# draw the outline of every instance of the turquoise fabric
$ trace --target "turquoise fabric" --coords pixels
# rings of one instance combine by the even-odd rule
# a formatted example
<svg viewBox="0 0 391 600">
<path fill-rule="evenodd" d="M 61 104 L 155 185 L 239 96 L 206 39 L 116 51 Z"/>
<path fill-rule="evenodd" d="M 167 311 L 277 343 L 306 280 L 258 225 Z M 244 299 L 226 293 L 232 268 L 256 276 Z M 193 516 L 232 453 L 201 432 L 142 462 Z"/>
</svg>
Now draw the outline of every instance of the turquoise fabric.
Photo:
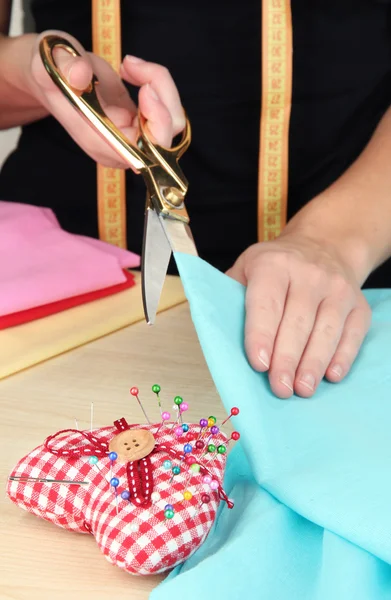
<svg viewBox="0 0 391 600">
<path fill-rule="evenodd" d="M 199 551 L 152 593 L 151 600 L 198 600 L 202 597 L 219 600 L 391 600 L 391 290 L 372 290 L 365 293 L 374 311 L 372 328 L 350 375 L 339 385 L 322 382 L 314 398 L 281 400 L 271 394 L 266 376 L 253 371 L 246 359 L 243 343 L 244 313 L 244 288 L 196 257 L 177 255 L 176 259 L 190 304 L 192 316 L 210 371 L 227 411 L 234 405 L 240 406 L 240 415 L 235 418 L 235 426 L 242 434 L 241 441 L 230 455 L 225 484 L 227 492 L 236 502 L 233 510 L 222 507 L 213 531 Z"/>
</svg>

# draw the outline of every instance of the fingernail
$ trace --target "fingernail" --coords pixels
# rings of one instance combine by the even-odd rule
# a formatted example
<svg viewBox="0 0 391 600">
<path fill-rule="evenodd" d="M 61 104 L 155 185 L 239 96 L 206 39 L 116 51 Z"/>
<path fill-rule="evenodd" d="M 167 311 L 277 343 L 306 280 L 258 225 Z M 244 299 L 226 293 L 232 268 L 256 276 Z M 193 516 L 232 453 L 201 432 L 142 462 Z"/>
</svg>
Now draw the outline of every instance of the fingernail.
<svg viewBox="0 0 391 600">
<path fill-rule="evenodd" d="M 139 64 L 145 62 L 144 60 L 138 57 L 137 57 L 130 55 L 126 55 L 125 59 L 134 64 Z"/>
<path fill-rule="evenodd" d="M 341 366 L 337 364 L 332 367 L 331 372 L 337 376 L 337 377 L 341 377 L 343 373 L 343 370 Z"/>
<path fill-rule="evenodd" d="M 150 96 L 151 97 L 156 101 L 160 100 L 156 92 L 150 84 L 147 84 L 147 91 Z"/>
<path fill-rule="evenodd" d="M 300 383 L 306 387 L 311 391 L 314 391 L 315 387 L 315 377 L 311 374 L 308 373 L 303 375 L 300 379 Z"/>
<path fill-rule="evenodd" d="M 279 379 L 280 383 L 282 384 L 287 388 L 293 393 L 292 379 L 287 375 L 282 375 Z"/>
<path fill-rule="evenodd" d="M 261 363 L 268 369 L 270 365 L 270 360 L 267 352 L 263 349 L 261 349 L 258 354 L 258 358 Z"/>
</svg>

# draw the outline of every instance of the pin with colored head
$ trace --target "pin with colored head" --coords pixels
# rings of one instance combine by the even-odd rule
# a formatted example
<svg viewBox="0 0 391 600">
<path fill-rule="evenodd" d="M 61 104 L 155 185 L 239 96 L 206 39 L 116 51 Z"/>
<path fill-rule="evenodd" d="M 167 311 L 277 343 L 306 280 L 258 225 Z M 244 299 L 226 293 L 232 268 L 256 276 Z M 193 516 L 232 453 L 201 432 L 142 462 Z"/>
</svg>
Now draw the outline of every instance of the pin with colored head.
<svg viewBox="0 0 391 600">
<path fill-rule="evenodd" d="M 164 515 L 166 519 L 171 520 L 175 515 L 175 513 L 173 505 L 169 504 L 166 504 L 164 510 Z"/>
<path fill-rule="evenodd" d="M 170 479 L 169 484 L 171 484 L 175 476 L 179 475 L 181 472 L 181 467 L 179 466 L 173 466 L 172 469 L 172 475 Z"/>
<path fill-rule="evenodd" d="M 236 416 L 238 415 L 240 411 L 239 408 L 235 407 L 233 407 L 232 409 L 231 407 L 230 415 L 222 422 L 221 426 L 222 426 L 229 420 L 234 416 Z"/>
<path fill-rule="evenodd" d="M 156 432 L 155 436 L 157 435 L 164 424 L 166 422 L 170 420 L 171 416 L 169 412 L 165 411 L 161 413 L 162 422 L 160 424 Z"/>
<path fill-rule="evenodd" d="M 174 399 L 174 403 L 178 408 L 178 416 L 181 424 L 183 424 L 181 406 L 183 402 L 183 398 L 179 396 L 176 396 Z"/>
<path fill-rule="evenodd" d="M 209 504 L 211 502 L 211 498 L 209 494 L 205 493 L 204 492 L 201 496 L 201 501 L 200 506 Z"/>
<path fill-rule="evenodd" d="M 201 466 L 197 463 L 195 459 L 193 460 L 196 462 L 192 462 L 192 463 L 188 465 L 188 476 L 184 485 L 185 490 L 189 488 L 189 485 L 193 476 L 197 476 L 200 472 Z"/>
<path fill-rule="evenodd" d="M 113 468 L 114 464 L 118 457 L 118 454 L 115 452 L 113 451 L 108 454 L 109 461 L 110 459 L 110 479 L 113 478 Z"/>
<path fill-rule="evenodd" d="M 179 427 L 176 427 L 174 432 L 176 437 L 179 438 L 183 436 L 183 430 L 182 426 L 177 426 Z"/>
<path fill-rule="evenodd" d="M 215 425 L 213 425 L 210 429 L 210 434 L 208 439 L 206 443 L 207 444 L 209 444 L 210 440 L 219 433 L 220 429 Z"/>
<path fill-rule="evenodd" d="M 232 442 L 230 441 L 235 441 L 235 442 L 239 440 L 240 438 L 240 433 L 236 431 L 233 431 L 230 438 L 227 442 L 227 446 Z"/>
<path fill-rule="evenodd" d="M 161 416 L 162 416 L 162 409 L 161 402 L 159 394 L 160 394 L 161 388 L 158 384 L 154 384 L 152 387 L 152 392 L 156 394 L 157 399 Z"/>
<path fill-rule="evenodd" d="M 110 480 L 110 485 L 113 487 L 115 495 L 116 507 L 116 512 L 118 515 L 118 495 L 117 488 L 119 485 L 119 479 L 115 477 L 112 477 Z"/>
<path fill-rule="evenodd" d="M 204 452 L 203 457 L 207 455 L 208 454 L 213 454 L 216 450 L 216 446 L 213 444 L 208 444 L 207 448 L 206 446 L 206 451 Z"/>
<path fill-rule="evenodd" d="M 141 402 L 139 398 L 139 390 L 137 387 L 133 387 L 131 388 L 130 389 L 130 394 L 137 399 L 139 405 L 142 410 L 145 417 L 149 425 L 151 423 Z"/>
<path fill-rule="evenodd" d="M 99 460 L 97 456 L 90 456 L 88 460 L 89 464 L 93 467 L 97 469 L 102 475 L 106 481 L 110 481 L 103 475 L 103 472 L 101 468 L 98 465 Z"/>
<path fill-rule="evenodd" d="M 200 427 L 200 431 L 197 439 L 199 440 L 203 436 L 204 430 L 208 425 L 208 420 L 204 418 L 201 418 L 199 422 Z"/>
</svg>

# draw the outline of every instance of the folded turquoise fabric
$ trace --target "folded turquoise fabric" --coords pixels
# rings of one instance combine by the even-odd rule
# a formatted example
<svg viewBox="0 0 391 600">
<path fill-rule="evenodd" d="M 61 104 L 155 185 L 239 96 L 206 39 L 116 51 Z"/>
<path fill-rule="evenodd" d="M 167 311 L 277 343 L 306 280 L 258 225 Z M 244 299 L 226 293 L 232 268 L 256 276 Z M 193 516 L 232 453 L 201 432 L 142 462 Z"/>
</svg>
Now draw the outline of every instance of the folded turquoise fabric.
<svg viewBox="0 0 391 600">
<path fill-rule="evenodd" d="M 151 594 L 153 600 L 198 600 L 202 597 L 230 600 L 376 600 L 391 599 L 391 290 L 372 290 L 365 293 L 373 311 L 373 325 L 351 373 L 340 385 L 323 381 L 313 399 L 280 400 L 271 393 L 266 376 L 255 372 L 246 359 L 243 342 L 244 316 L 244 288 L 197 257 L 177 255 L 176 259 L 191 309 L 192 317 L 211 373 L 227 411 L 234 405 L 240 407 L 240 415 L 235 418 L 235 428 L 241 432 L 241 441 L 231 454 L 228 463 L 225 488 L 236 504 L 233 510 L 221 509 L 213 531 L 198 552 Z"/>
</svg>

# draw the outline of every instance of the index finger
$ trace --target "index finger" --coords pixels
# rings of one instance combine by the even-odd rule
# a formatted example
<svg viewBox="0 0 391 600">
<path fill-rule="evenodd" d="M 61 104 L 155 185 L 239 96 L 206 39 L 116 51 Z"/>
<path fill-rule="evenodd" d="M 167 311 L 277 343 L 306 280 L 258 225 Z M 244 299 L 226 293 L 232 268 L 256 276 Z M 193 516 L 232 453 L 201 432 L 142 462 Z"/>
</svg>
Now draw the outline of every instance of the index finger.
<svg viewBox="0 0 391 600">
<path fill-rule="evenodd" d="M 251 365 L 256 371 L 266 371 L 269 367 L 278 330 L 283 314 L 289 286 L 289 275 L 282 270 L 277 272 L 275 266 L 258 264 L 255 272 L 248 280 L 246 296 L 245 349 Z"/>
</svg>

